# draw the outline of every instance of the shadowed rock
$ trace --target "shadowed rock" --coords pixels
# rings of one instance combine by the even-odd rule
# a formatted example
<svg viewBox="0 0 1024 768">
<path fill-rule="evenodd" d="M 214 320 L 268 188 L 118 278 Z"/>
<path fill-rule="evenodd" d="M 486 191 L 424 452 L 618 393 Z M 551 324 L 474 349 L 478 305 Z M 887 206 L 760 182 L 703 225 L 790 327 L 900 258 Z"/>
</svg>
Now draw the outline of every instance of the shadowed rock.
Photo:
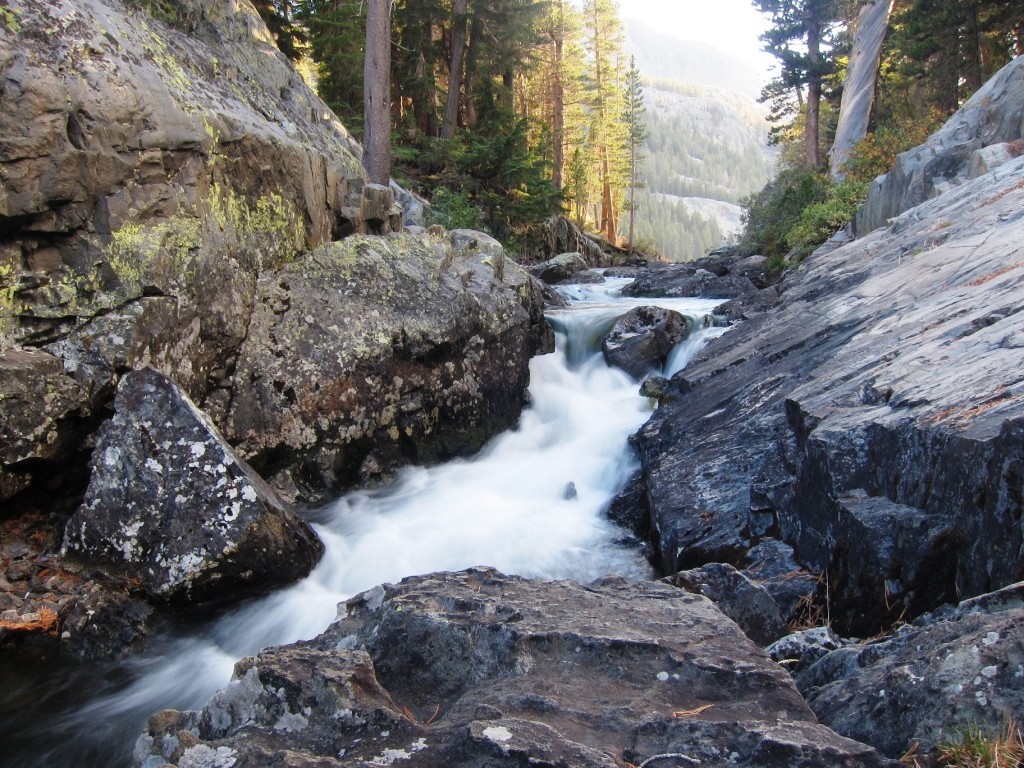
<svg viewBox="0 0 1024 768">
<path fill-rule="evenodd" d="M 601 344 L 607 364 L 620 368 L 637 379 L 654 370 L 661 370 L 675 346 L 688 336 L 687 318 L 677 312 L 657 307 L 637 307 L 618 319 Z"/>
<path fill-rule="evenodd" d="M 105 562 L 139 580 L 150 597 L 170 602 L 189 603 L 233 596 L 239 592 L 284 584 L 307 574 L 324 550 L 312 529 L 282 501 L 229 447 L 210 422 L 168 378 L 150 368 L 128 374 L 121 384 L 115 404 L 116 414 L 103 428 L 93 457 L 93 473 L 84 503 L 66 525 L 64 555 Z"/>
<path fill-rule="evenodd" d="M 537 582 L 504 576 L 492 570 L 476 570 L 416 577 L 367 591 L 341 606 L 339 620 L 314 641 L 269 650 L 236 665 L 236 679 L 200 712 L 155 714 L 135 750 L 137 764 L 156 765 L 163 759 L 185 766 L 194 755 L 221 755 L 238 767 L 264 765 L 288 758 L 288 765 L 330 765 L 341 754 L 346 765 L 365 766 L 398 760 L 411 767 L 454 765 L 471 767 L 539 765 L 606 768 L 671 753 L 712 765 L 723 764 L 764 768 L 875 767 L 893 765 L 862 745 L 840 737 L 817 724 L 786 673 L 759 650 L 706 599 L 663 584 L 634 584 L 611 578 L 586 587 L 570 582 Z"/>
</svg>

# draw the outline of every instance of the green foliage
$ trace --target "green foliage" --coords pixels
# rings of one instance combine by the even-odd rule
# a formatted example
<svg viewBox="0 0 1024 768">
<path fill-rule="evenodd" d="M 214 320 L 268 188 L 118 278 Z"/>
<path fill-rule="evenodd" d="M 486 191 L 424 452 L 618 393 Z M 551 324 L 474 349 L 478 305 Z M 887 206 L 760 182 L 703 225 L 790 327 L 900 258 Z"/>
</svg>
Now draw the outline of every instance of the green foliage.
<svg viewBox="0 0 1024 768">
<path fill-rule="evenodd" d="M 127 0 L 127 4 L 146 13 L 155 19 L 169 26 L 179 28 L 189 28 L 195 20 L 189 12 L 182 8 L 180 4 L 174 0 Z"/>
<path fill-rule="evenodd" d="M 252 0 L 254 6 L 273 36 L 279 49 L 293 62 L 299 61 L 304 54 L 307 41 L 305 32 L 294 17 L 295 2 L 291 0 Z"/>
<path fill-rule="evenodd" d="M 793 249 L 793 256 L 798 260 L 809 254 L 852 220 L 865 200 L 870 185 L 866 182 L 850 179 L 838 184 L 827 181 L 827 196 L 825 200 L 808 205 L 801 213 L 798 221 L 794 224 L 785 237 L 786 244 Z"/>
<path fill-rule="evenodd" d="M 481 208 L 472 204 L 464 191 L 454 191 L 442 186 L 435 189 L 431 201 L 431 206 L 428 217 L 428 224 L 438 224 L 449 230 L 460 229 L 469 229 L 480 230 L 484 229 L 483 218 L 483 212 Z"/>
<path fill-rule="evenodd" d="M 810 206 L 823 203 L 828 199 L 830 188 L 828 177 L 820 170 L 803 167 L 785 169 L 762 189 L 744 200 L 744 230 L 740 243 L 740 251 L 745 255 L 760 253 L 771 259 L 785 258 L 792 246 L 789 239 L 790 232 L 800 220 L 804 210 Z"/>
</svg>

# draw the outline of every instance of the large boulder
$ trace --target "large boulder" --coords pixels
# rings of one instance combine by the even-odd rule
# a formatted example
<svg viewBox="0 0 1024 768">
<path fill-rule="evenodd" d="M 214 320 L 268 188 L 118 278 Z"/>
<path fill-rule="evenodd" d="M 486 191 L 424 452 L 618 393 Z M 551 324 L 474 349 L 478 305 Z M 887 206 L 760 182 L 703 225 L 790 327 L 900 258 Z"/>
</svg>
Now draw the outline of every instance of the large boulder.
<svg viewBox="0 0 1024 768">
<path fill-rule="evenodd" d="M 227 445 L 213 426 L 170 379 L 150 368 L 128 374 L 122 381 L 115 403 L 115 416 L 102 428 L 93 459 L 93 472 L 84 503 L 68 521 L 64 542 L 64 556 L 101 562 L 138 580 L 151 598 L 174 603 L 195 603 L 286 583 L 308 574 L 324 550 L 314 531 L 273 492 Z"/>
<path fill-rule="evenodd" d="M 238 766 L 373 764 L 488 766 L 544 765 L 611 768 L 626 762 L 640 765 L 660 754 L 692 764 L 774 767 L 889 766 L 874 750 L 838 736 L 817 723 L 787 676 L 706 599 L 663 584 L 638 584 L 612 579 L 584 587 L 572 582 L 537 582 L 503 576 L 493 570 L 475 569 L 466 572 L 413 577 L 397 585 L 381 585 L 340 605 L 339 619 L 316 640 L 270 650 L 236 664 L 235 680 L 197 713 L 162 712 L 152 717 L 134 752 L 137 765 L 194 765 L 201 755 Z"/>
<path fill-rule="evenodd" d="M 880 641 L 837 649 L 797 676 L 797 682 L 822 722 L 847 735 L 873 745 L 886 754 L 897 758 L 919 741 L 922 751 L 928 751 L 944 740 L 957 738 L 969 726 L 995 735 L 1008 723 L 1024 720 L 1024 648 L 1020 641 L 1024 628 L 1024 583 L 1018 583 L 996 593 L 965 601 L 952 610 L 947 608 L 901 628 L 891 636 Z"/>
<path fill-rule="evenodd" d="M 769 312 L 755 315 L 703 349 L 678 377 L 680 395 L 661 405 L 635 441 L 643 464 L 660 563 L 666 574 L 716 561 L 744 567 L 750 549 L 772 539 L 791 545 L 798 563 L 823 579 L 833 626 L 843 634 L 867 635 L 962 596 L 976 595 L 1018 580 L 1024 568 L 1021 500 L 1024 496 L 1024 404 L 1019 385 L 1024 346 L 1016 315 L 1024 300 L 1024 283 L 1020 279 L 1020 206 L 1024 204 L 1024 158 L 1017 158 L 906 213 L 888 228 L 811 257 L 781 285 L 782 300 Z"/>
<path fill-rule="evenodd" d="M 16 23 L 0 26 L 0 347 L 44 347 L 63 362 L 63 371 L 48 372 L 39 390 L 58 393 L 48 416 L 59 425 L 60 439 L 28 449 L 44 456 L 51 477 L 82 467 L 80 445 L 65 436 L 94 429 L 96 408 L 108 405 L 121 373 L 149 365 L 171 376 L 202 406 L 210 392 L 220 396 L 246 332 L 258 275 L 356 226 L 363 179 L 357 144 L 274 45 L 273 38 L 249 1 L 198 0 L 134 3 L 106 0 L 13 0 L 4 7 Z M 24 484 L 27 476 L 2 456 L 0 471 L 22 475 L 0 483 L 0 499 Z M 83 407 L 66 400 L 78 388 L 87 400 Z"/>
<path fill-rule="evenodd" d="M 1004 145 L 1024 140 L 1024 60 L 1018 58 L 1011 61 L 971 97 L 965 105 L 938 131 L 922 145 L 899 155 L 892 170 L 874 181 L 865 204 L 854 220 L 855 231 L 862 235 L 887 224 L 889 220 L 924 202 L 989 171 L 1020 154 L 1020 146 L 1013 149 Z"/>
<path fill-rule="evenodd" d="M 529 360 L 538 347 L 550 349 L 551 332 L 543 318 L 543 299 L 535 282 L 504 255 L 500 245 L 486 235 L 461 231 L 438 240 L 429 235 L 395 235 L 388 238 L 351 237 L 315 251 L 260 282 L 257 303 L 233 381 L 231 403 L 225 426 L 228 439 L 288 497 L 321 501 L 356 482 L 374 482 L 399 465 L 431 463 L 476 451 L 493 434 L 517 422 L 529 384 Z"/>
<path fill-rule="evenodd" d="M 588 269 L 589 265 L 586 259 L 580 254 L 576 252 L 566 252 L 555 256 L 541 263 L 530 268 L 530 273 L 544 282 L 550 284 L 558 283 L 566 280 L 578 273 Z"/>
<path fill-rule="evenodd" d="M 652 306 L 634 308 L 617 320 L 602 343 L 602 351 L 608 364 L 620 368 L 637 379 L 648 373 L 661 370 L 675 346 L 687 337 L 689 330 L 687 318 L 677 312 Z"/>
</svg>

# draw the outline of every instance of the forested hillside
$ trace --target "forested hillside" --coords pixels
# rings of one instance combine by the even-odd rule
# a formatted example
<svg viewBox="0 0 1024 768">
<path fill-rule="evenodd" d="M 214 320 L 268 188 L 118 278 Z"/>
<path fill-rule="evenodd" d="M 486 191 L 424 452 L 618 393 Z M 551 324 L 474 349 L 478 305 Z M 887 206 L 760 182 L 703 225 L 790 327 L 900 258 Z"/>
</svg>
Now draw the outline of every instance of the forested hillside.
<svg viewBox="0 0 1024 768">
<path fill-rule="evenodd" d="M 531 230 L 550 216 L 566 213 L 611 241 L 619 239 L 640 129 L 628 108 L 631 67 L 623 49 L 624 32 L 614 0 L 490 0 L 398 0 L 390 4 L 390 99 L 394 177 L 433 200 L 437 217 L 447 225 L 483 228 L 513 247 L 529 239 Z M 320 95 L 358 136 L 362 133 L 364 88 L 363 41 L 367 40 L 366 7 L 375 5 L 361 0 L 260 0 L 257 4 L 283 51 L 296 58 L 311 58 Z"/>
<path fill-rule="evenodd" d="M 691 260 L 702 256 L 741 229 L 739 201 L 764 186 L 772 174 L 773 160 L 767 145 L 768 128 L 763 107 L 757 103 L 758 77 L 745 63 L 703 44 L 680 40 L 655 31 L 638 22 L 629 21 L 627 49 L 636 53 L 638 63 L 645 76 L 648 133 L 643 171 L 644 188 L 638 191 L 637 229 L 642 243 L 654 242 L 664 255 L 675 260 Z"/>
</svg>

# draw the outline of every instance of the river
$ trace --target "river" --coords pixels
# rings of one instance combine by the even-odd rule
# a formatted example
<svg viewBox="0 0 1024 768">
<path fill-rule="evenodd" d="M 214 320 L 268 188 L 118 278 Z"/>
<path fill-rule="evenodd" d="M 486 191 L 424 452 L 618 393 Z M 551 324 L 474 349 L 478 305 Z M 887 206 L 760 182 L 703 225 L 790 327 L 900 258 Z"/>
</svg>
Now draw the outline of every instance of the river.
<svg viewBox="0 0 1024 768">
<path fill-rule="evenodd" d="M 605 283 L 563 289 L 572 306 L 548 313 L 557 338 L 557 351 L 531 361 L 530 402 L 516 428 L 494 438 L 476 457 L 427 468 L 406 468 L 387 489 L 355 492 L 307 515 L 326 547 L 325 555 L 309 577 L 294 585 L 206 619 L 182 620 L 167 628 L 145 653 L 115 662 L 88 665 L 0 661 L 0 765 L 23 768 L 112 768 L 131 765 L 131 748 L 149 715 L 163 708 L 194 709 L 229 681 L 235 660 L 267 647 L 316 636 L 334 619 L 338 603 L 374 585 L 416 574 L 486 565 L 517 576 L 588 581 L 609 573 L 642 580 L 652 573 L 638 550 L 624 545 L 625 533 L 606 519 L 604 509 L 638 466 L 626 440 L 649 417 L 652 404 L 638 393 L 638 382 L 604 363 L 599 344 L 616 319 L 634 306 L 658 305 L 691 317 L 692 334 L 670 355 L 665 374 L 681 370 L 702 344 L 725 329 L 710 327 L 706 319 L 718 302 L 695 299 L 627 299 L 618 295 L 628 279 L 610 279 Z"/>
</svg>

